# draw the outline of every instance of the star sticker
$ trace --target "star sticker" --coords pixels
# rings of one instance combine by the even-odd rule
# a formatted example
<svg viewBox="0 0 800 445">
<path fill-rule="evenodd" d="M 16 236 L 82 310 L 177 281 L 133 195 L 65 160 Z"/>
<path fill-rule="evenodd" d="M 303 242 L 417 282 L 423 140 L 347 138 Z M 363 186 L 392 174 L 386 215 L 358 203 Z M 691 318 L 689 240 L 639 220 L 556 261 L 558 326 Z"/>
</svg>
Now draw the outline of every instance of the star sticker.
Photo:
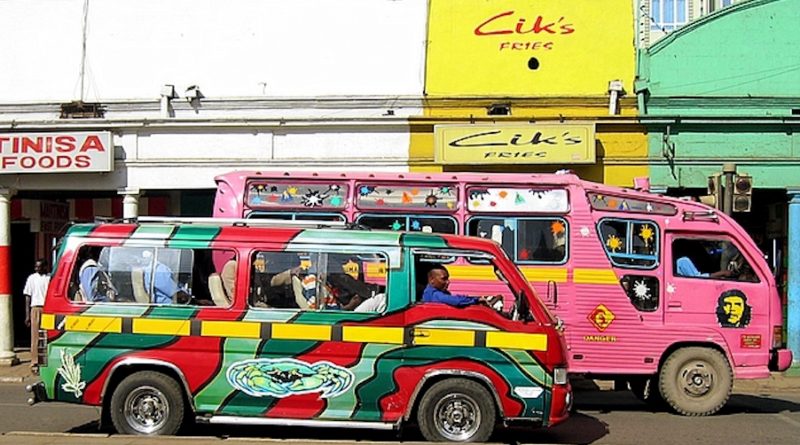
<svg viewBox="0 0 800 445">
<path fill-rule="evenodd" d="M 674 284 L 670 283 L 668 283 L 666 290 L 666 292 L 670 294 L 674 294 L 676 291 Z"/>
<path fill-rule="evenodd" d="M 588 237 L 590 234 L 590 229 L 587 227 L 585 226 L 580 228 L 580 233 L 582 237 Z"/>
</svg>

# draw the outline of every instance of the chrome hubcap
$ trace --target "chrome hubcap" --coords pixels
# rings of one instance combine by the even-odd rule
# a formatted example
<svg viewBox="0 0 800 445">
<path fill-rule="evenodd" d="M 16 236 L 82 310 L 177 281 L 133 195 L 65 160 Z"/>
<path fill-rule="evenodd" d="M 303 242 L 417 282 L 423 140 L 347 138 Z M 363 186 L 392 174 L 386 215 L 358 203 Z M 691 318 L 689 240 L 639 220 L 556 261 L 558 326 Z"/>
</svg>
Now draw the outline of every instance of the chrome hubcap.
<svg viewBox="0 0 800 445">
<path fill-rule="evenodd" d="M 125 399 L 124 410 L 124 414 L 128 423 L 133 429 L 142 434 L 151 434 L 162 427 L 169 415 L 169 405 L 165 396 L 162 392 L 155 388 L 150 386 L 144 386 L 131 391 Z"/>
<path fill-rule="evenodd" d="M 708 394 L 712 389 L 714 384 L 715 378 L 714 370 L 706 362 L 698 361 L 689 364 L 683 367 L 679 376 L 679 380 L 684 391 L 688 395 L 692 397 L 702 397 Z"/>
<path fill-rule="evenodd" d="M 476 432 L 481 423 L 481 413 L 475 400 L 464 394 L 451 394 L 438 401 L 434 408 L 435 422 L 436 428 L 442 436 L 452 441 L 465 441 L 472 437 Z"/>
</svg>

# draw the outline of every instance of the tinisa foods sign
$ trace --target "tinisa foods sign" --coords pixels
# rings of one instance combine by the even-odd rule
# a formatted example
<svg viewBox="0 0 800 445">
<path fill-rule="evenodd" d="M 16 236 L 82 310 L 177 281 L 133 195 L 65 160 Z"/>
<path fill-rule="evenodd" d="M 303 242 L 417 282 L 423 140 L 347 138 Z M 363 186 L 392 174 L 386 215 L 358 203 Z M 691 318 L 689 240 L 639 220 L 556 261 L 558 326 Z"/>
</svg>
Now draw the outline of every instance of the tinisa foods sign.
<svg viewBox="0 0 800 445">
<path fill-rule="evenodd" d="M 113 170 L 113 146 L 110 132 L 48 132 L 44 133 L 0 133 L 0 174 L 77 172 L 108 172 Z"/>
</svg>

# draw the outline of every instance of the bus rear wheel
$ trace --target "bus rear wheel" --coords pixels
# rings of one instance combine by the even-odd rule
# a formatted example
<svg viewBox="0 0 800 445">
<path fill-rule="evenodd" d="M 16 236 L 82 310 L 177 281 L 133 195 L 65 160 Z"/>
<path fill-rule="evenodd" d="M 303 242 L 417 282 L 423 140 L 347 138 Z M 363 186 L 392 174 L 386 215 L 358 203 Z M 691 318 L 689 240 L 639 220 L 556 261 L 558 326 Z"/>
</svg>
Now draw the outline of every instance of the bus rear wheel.
<svg viewBox="0 0 800 445">
<path fill-rule="evenodd" d="M 492 395 L 481 385 L 474 381 L 466 379 L 447 379 L 434 384 L 426 391 L 420 403 L 417 415 L 418 425 L 422 434 L 426 440 L 434 442 L 485 442 L 492 434 L 496 421 L 496 410 Z"/>
<path fill-rule="evenodd" d="M 725 356 L 720 352 L 714 349 L 699 347 L 689 347 L 680 349 L 672 353 L 664 363 L 659 376 L 659 389 L 664 400 L 675 412 L 688 416 L 706 416 L 716 413 L 726 404 L 732 389 L 732 370 Z"/>
<path fill-rule="evenodd" d="M 184 402 L 181 387 L 174 379 L 162 373 L 151 371 L 141 371 L 130 375 L 123 379 L 113 392 L 110 404 L 111 419 L 116 431 L 122 434 L 139 435 L 175 435 L 182 425 L 184 418 Z"/>
</svg>

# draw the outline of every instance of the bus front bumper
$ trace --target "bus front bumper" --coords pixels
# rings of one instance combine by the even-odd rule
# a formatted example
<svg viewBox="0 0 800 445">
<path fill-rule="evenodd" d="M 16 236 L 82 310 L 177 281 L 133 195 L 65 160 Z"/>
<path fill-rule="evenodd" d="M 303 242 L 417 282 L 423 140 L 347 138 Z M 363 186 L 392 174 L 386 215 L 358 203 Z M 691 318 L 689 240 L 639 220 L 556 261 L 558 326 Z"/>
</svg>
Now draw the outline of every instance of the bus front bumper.
<svg viewBox="0 0 800 445">
<path fill-rule="evenodd" d="M 27 401 L 28 405 L 33 405 L 39 402 L 47 401 L 47 397 L 45 388 L 43 382 L 40 381 L 26 386 L 26 391 L 31 394 Z"/>
<path fill-rule="evenodd" d="M 788 349 L 775 349 L 771 351 L 771 355 L 769 365 L 769 371 L 777 371 L 779 372 L 784 371 L 790 367 L 792 363 L 793 358 L 792 351 Z"/>
</svg>

